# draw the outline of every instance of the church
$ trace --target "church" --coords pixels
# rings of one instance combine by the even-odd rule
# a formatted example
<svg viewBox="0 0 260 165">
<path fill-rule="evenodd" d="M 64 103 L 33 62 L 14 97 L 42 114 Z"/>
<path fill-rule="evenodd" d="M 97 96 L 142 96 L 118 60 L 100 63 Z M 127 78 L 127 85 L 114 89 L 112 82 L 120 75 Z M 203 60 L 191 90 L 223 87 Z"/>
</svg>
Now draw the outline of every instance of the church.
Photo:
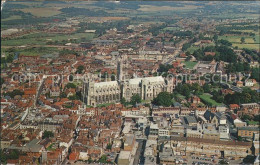
<svg viewBox="0 0 260 165">
<path fill-rule="evenodd" d="M 126 101 L 130 101 L 131 97 L 135 94 L 139 94 L 143 100 L 152 100 L 161 92 L 166 91 L 172 93 L 174 86 L 172 79 L 169 80 L 161 76 L 140 78 L 124 79 L 123 67 L 123 63 L 120 61 L 118 61 L 117 66 L 117 81 L 99 82 L 95 82 L 89 79 L 88 82 L 83 83 L 82 94 L 83 101 L 88 105 L 95 107 L 100 104 L 109 103 L 118 103 L 123 97 Z"/>
</svg>

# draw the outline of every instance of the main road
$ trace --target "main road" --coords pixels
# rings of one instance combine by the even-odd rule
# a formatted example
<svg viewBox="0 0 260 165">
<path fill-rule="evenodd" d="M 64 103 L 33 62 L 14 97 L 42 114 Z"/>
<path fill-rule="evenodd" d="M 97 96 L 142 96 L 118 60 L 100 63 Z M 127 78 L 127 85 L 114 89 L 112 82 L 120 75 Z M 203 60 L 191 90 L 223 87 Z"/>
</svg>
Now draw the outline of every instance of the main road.
<svg viewBox="0 0 260 165">
<path fill-rule="evenodd" d="M 174 56 L 167 59 L 164 59 L 166 60 L 162 62 L 165 64 L 170 64 L 174 61 L 176 60 L 176 56 L 177 56 L 182 52 L 182 48 L 184 44 L 190 42 L 190 40 L 184 40 L 180 42 L 180 46 L 175 50 L 172 56 Z"/>
</svg>

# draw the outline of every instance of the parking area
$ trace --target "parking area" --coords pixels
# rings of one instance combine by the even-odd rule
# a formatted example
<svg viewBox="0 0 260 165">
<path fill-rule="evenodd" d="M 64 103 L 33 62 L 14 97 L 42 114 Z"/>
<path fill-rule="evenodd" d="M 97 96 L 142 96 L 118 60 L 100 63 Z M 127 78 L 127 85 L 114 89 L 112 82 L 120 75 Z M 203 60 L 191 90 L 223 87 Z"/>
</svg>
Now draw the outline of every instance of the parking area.
<svg viewBox="0 0 260 165">
<path fill-rule="evenodd" d="M 213 165 L 218 164 L 218 159 L 213 157 L 199 156 L 198 156 L 193 155 L 189 156 L 187 160 L 189 162 L 187 162 L 188 164 L 197 165 Z"/>
</svg>

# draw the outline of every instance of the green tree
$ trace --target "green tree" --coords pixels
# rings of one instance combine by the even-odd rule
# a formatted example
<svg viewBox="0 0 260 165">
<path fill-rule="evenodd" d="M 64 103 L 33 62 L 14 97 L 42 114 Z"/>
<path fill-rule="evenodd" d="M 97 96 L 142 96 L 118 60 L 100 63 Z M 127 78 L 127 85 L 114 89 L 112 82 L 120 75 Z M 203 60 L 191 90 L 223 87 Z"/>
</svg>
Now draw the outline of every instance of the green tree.
<svg viewBox="0 0 260 165">
<path fill-rule="evenodd" d="M 154 98 L 153 103 L 154 104 L 168 107 L 172 105 L 172 95 L 170 93 L 166 92 L 160 92 L 156 98 Z"/>
<path fill-rule="evenodd" d="M 251 78 L 254 79 L 259 82 L 260 80 L 260 68 L 252 68 L 251 71 Z"/>
<path fill-rule="evenodd" d="M 104 163 L 107 163 L 107 156 L 106 155 L 102 155 L 98 162 L 106 164 Z"/>
<path fill-rule="evenodd" d="M 44 131 L 42 138 L 43 139 L 51 137 L 55 137 L 54 136 L 53 132 L 49 131 Z"/>
<path fill-rule="evenodd" d="M 121 104 L 125 106 L 127 105 L 126 99 L 123 97 L 122 98 L 120 101 Z"/>
<path fill-rule="evenodd" d="M 66 86 L 66 88 L 76 88 L 76 85 L 73 83 L 68 83 Z"/>
<path fill-rule="evenodd" d="M 77 69 L 76 73 L 81 74 L 84 69 L 84 66 L 81 65 L 77 67 Z"/>
<path fill-rule="evenodd" d="M 249 121 L 253 118 L 252 117 L 248 115 L 244 115 L 240 118 L 244 121 Z"/>
<path fill-rule="evenodd" d="M 245 43 L 245 37 L 241 37 L 241 43 Z"/>
<path fill-rule="evenodd" d="M 141 98 L 139 94 L 134 94 L 131 98 L 130 104 L 131 103 L 133 105 L 135 105 L 137 103 L 141 103 Z"/>
<path fill-rule="evenodd" d="M 213 37 L 213 39 L 216 43 L 218 39 L 218 35 L 216 33 Z"/>
<path fill-rule="evenodd" d="M 190 97 L 190 89 L 188 85 L 186 84 L 184 84 L 182 88 L 182 93 L 185 97 L 186 95 L 186 98 Z"/>
<path fill-rule="evenodd" d="M 112 144 L 109 143 L 106 147 L 106 149 L 111 150 L 112 148 Z"/>
<path fill-rule="evenodd" d="M 203 85 L 203 89 L 205 93 L 209 93 L 210 91 L 210 87 L 208 83 L 206 83 Z"/>
</svg>

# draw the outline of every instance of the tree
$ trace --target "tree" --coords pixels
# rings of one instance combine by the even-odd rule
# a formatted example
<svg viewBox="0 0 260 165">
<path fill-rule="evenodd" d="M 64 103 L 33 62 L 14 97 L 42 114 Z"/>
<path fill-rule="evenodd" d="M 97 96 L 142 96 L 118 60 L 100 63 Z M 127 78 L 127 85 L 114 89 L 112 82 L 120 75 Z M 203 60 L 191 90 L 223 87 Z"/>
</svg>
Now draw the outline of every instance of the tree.
<svg viewBox="0 0 260 165">
<path fill-rule="evenodd" d="M 100 163 L 105 163 L 103 164 L 107 163 L 107 156 L 106 155 L 102 155 L 100 159 L 99 160 Z"/>
<path fill-rule="evenodd" d="M 254 79 L 259 82 L 260 80 L 260 68 L 252 68 L 251 71 L 251 78 Z"/>
<path fill-rule="evenodd" d="M 208 83 L 206 83 L 203 85 L 203 89 L 205 93 L 209 93 L 210 91 L 210 87 Z"/>
<path fill-rule="evenodd" d="M 131 103 L 133 105 L 135 105 L 137 103 L 141 103 L 141 98 L 139 94 L 134 94 L 131 98 L 130 104 Z"/>
<path fill-rule="evenodd" d="M 68 99 L 71 100 L 79 100 L 79 97 L 76 95 L 72 95 L 74 96 L 69 96 Z"/>
<path fill-rule="evenodd" d="M 164 106 L 168 107 L 172 105 L 172 95 L 170 93 L 166 92 L 160 92 L 157 97 L 153 100 L 153 104 Z"/>
<path fill-rule="evenodd" d="M 248 121 L 252 119 L 252 117 L 248 115 L 244 115 L 240 118 L 244 121 Z"/>
<path fill-rule="evenodd" d="M 241 43 L 245 43 L 245 37 L 241 37 Z"/>
<path fill-rule="evenodd" d="M 61 92 L 60 97 L 61 98 L 66 98 L 67 96 L 65 92 Z"/>
<path fill-rule="evenodd" d="M 50 137 L 54 137 L 54 136 L 53 132 L 49 131 L 44 131 L 44 133 L 42 137 L 42 139 L 49 138 Z"/>
<path fill-rule="evenodd" d="M 88 160 L 87 160 L 89 164 L 93 162 L 92 158 L 90 156 Z"/>
<path fill-rule="evenodd" d="M 127 105 L 126 99 L 123 97 L 122 98 L 120 101 L 121 104 L 125 106 Z"/>
<path fill-rule="evenodd" d="M 184 84 L 182 89 L 182 93 L 185 97 L 186 96 L 187 99 L 190 95 L 190 89 L 188 85 L 186 84 Z"/>
<path fill-rule="evenodd" d="M 9 97 L 13 98 L 17 95 L 21 95 L 20 96 L 24 95 L 24 92 L 17 89 L 16 89 L 11 92 L 4 93 L 4 96 L 11 96 Z"/>
<path fill-rule="evenodd" d="M 219 164 L 224 165 L 228 165 L 228 162 L 224 161 L 226 160 L 221 160 L 220 159 Z"/>
<path fill-rule="evenodd" d="M 72 83 L 68 83 L 66 86 L 66 88 L 76 88 L 76 85 Z"/>
<path fill-rule="evenodd" d="M 213 39 L 216 43 L 218 39 L 218 35 L 215 34 L 213 37 Z"/>
<path fill-rule="evenodd" d="M 112 144 L 108 143 L 110 144 L 107 144 L 106 149 L 111 150 L 112 148 Z"/>
<path fill-rule="evenodd" d="M 81 74 L 84 69 L 84 66 L 81 65 L 77 67 L 77 69 L 76 73 Z"/>
</svg>

